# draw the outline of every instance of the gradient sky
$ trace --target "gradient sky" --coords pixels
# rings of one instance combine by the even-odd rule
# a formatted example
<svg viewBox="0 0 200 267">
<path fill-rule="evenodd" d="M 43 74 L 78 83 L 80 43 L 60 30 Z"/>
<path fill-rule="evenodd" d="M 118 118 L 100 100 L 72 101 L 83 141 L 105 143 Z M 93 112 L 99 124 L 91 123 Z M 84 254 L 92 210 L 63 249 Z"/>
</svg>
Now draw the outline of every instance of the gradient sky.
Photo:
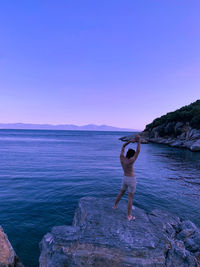
<svg viewBox="0 0 200 267">
<path fill-rule="evenodd" d="M 142 129 L 155 118 L 159 116 L 188 104 L 200 98 L 200 0 L 195 0 L 78 0 L 31 1 L 23 0 L 0 0 L 0 123 L 9 123 L 20 122 L 31 123 L 72 124 L 82 125 L 90 123 L 110 125 L 138 129 Z"/>
</svg>

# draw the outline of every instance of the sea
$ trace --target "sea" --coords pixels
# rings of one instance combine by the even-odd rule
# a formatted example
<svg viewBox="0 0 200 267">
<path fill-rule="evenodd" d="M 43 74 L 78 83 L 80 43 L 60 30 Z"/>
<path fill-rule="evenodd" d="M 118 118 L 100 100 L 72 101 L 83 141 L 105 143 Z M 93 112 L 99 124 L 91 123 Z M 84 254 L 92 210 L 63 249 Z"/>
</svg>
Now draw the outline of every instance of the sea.
<svg viewBox="0 0 200 267">
<path fill-rule="evenodd" d="M 0 223 L 7 235 L 18 256 L 26 267 L 34 267 L 38 266 L 40 252 L 39 243 L 45 234 L 49 232 L 53 226 L 64 225 L 71 225 L 80 198 L 87 196 L 93 196 L 99 198 L 109 197 L 113 200 L 110 204 L 110 209 L 119 191 L 123 174 L 119 158 L 122 142 L 118 138 L 132 134 L 128 132 L 76 131 L 36 130 L 0 130 Z M 135 170 L 137 182 L 137 188 L 134 199 L 134 205 L 149 211 L 156 209 L 168 210 L 184 219 L 189 219 L 200 227 L 200 153 L 182 149 L 174 148 L 165 145 L 149 143 L 141 145 L 141 151 L 135 165 Z M 136 144 L 130 144 L 129 147 L 136 148 Z M 126 193 L 123 199 L 128 199 Z"/>
</svg>

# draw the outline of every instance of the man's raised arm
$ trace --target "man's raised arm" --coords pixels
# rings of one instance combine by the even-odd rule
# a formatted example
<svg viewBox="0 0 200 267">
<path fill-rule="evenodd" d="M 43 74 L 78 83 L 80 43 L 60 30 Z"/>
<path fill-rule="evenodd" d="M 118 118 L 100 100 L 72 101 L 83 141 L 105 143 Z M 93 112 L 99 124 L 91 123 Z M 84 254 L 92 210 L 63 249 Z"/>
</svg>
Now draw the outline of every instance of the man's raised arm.
<svg viewBox="0 0 200 267">
<path fill-rule="evenodd" d="M 140 149 L 141 139 L 139 135 L 136 136 L 136 141 L 138 142 L 137 147 L 135 154 L 132 159 L 133 161 L 134 163 L 137 158 L 140 152 Z"/>
<path fill-rule="evenodd" d="M 129 142 L 124 143 L 121 150 L 120 157 L 120 158 L 124 157 L 125 146 L 126 147 L 130 142 L 131 144 L 131 141 L 127 141 Z"/>
<path fill-rule="evenodd" d="M 136 141 L 133 139 L 129 141 L 127 141 L 127 142 L 123 144 L 120 155 L 120 158 L 124 157 L 124 154 L 125 148 L 128 144 L 133 143 Z"/>
</svg>

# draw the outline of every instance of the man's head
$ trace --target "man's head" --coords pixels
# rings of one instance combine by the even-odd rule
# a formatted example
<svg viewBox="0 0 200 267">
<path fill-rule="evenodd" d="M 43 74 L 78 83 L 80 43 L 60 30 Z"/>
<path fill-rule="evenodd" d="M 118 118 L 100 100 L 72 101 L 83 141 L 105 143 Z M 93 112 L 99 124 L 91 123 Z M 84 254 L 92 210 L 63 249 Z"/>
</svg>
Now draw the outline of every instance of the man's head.
<svg viewBox="0 0 200 267">
<path fill-rule="evenodd" d="M 128 159 L 134 156 L 135 152 L 136 151 L 132 149 L 128 149 L 127 153 L 126 154 L 126 158 L 128 158 Z"/>
</svg>

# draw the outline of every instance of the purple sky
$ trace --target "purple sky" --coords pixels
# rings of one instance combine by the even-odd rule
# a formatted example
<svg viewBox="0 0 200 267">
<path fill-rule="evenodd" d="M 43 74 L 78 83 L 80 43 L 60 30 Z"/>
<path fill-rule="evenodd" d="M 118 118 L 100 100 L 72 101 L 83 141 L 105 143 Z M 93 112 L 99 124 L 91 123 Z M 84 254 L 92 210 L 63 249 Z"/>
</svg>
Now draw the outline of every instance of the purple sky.
<svg viewBox="0 0 200 267">
<path fill-rule="evenodd" d="M 178 0 L 108 0 L 36 1 L 1 0 L 0 5 L 0 123 L 21 122 L 30 123 L 73 124 L 82 125 L 90 123 L 99 124 L 106 124 L 115 126 L 142 129 L 155 118 L 159 116 L 188 104 L 200 98 L 200 0 Z"/>
</svg>

